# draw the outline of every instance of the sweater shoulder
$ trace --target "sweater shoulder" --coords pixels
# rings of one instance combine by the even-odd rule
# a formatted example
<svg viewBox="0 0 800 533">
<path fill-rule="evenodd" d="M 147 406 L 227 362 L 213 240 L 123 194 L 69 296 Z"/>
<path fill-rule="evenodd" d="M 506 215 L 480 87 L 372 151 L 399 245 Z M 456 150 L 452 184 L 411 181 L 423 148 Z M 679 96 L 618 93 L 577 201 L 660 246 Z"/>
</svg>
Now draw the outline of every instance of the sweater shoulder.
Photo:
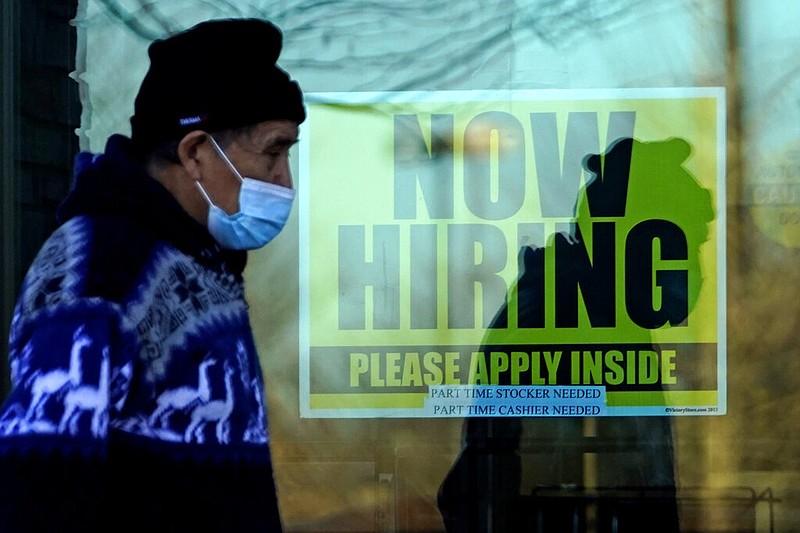
<svg viewBox="0 0 800 533">
<path fill-rule="evenodd" d="M 154 239 L 130 221 L 123 218 L 107 216 L 80 216 L 71 219 L 58 228 L 43 245 L 30 267 L 22 287 L 20 302 L 23 313 L 28 314 L 62 305 L 68 305 L 82 299 L 97 298 L 114 303 L 122 301 L 133 285 L 152 254 L 155 244 Z"/>
</svg>

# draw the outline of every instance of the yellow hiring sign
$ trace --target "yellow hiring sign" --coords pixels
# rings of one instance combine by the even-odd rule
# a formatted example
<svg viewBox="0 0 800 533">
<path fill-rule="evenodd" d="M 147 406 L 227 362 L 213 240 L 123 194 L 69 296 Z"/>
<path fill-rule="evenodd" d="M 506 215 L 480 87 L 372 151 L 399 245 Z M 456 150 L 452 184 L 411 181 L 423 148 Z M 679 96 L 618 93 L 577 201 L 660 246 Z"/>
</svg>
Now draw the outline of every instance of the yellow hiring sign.
<svg viewBox="0 0 800 533">
<path fill-rule="evenodd" d="M 501 399 L 506 416 L 619 415 L 681 413 L 725 413 L 724 196 L 724 92 L 719 88 L 654 90 L 317 94 L 308 98 L 308 120 L 303 126 L 299 196 L 301 275 L 301 413 L 307 417 L 420 416 L 498 416 L 497 398 L 479 392 L 511 387 L 518 395 Z M 600 391 L 556 401 L 548 386 Z"/>
</svg>

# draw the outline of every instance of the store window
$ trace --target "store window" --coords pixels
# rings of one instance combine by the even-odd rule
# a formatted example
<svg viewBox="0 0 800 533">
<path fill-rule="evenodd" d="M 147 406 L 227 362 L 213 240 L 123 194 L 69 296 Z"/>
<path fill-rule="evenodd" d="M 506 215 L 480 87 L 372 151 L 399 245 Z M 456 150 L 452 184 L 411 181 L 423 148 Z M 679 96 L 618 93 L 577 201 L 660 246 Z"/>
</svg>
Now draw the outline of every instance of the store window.
<svg viewBox="0 0 800 533">
<path fill-rule="evenodd" d="M 268 248 L 250 255 L 246 276 L 252 323 L 265 374 L 271 443 L 284 528 L 296 532 L 565 531 L 666 531 L 791 532 L 800 526 L 800 504 L 795 371 L 800 208 L 797 183 L 800 73 L 794 68 L 800 7 L 781 1 L 510 0 L 339 2 L 80 0 L 77 4 L 75 73 L 83 107 L 77 137 L 81 150 L 101 151 L 109 134 L 128 133 L 136 89 L 147 68 L 148 43 L 212 17 L 263 17 L 285 32 L 280 65 L 301 83 L 309 112 L 292 159 L 299 197 L 287 228 Z"/>
</svg>

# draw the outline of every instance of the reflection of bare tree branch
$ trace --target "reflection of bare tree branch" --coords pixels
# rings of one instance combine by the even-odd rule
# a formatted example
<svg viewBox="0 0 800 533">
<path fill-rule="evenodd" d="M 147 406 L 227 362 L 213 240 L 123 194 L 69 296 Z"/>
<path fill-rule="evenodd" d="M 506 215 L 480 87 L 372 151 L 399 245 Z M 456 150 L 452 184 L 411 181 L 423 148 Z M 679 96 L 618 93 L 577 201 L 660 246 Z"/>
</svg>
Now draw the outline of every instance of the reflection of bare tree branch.
<svg viewBox="0 0 800 533">
<path fill-rule="evenodd" d="M 614 27 L 626 24 L 637 18 L 647 14 L 651 9 L 656 7 L 658 3 L 639 0 L 618 0 L 614 1 L 580 0 L 565 1 L 561 0 L 541 0 L 537 2 L 529 2 L 520 8 L 517 14 L 519 29 L 529 32 L 545 43 L 557 47 L 562 47 L 586 35 L 601 32 L 610 32 Z"/>
<path fill-rule="evenodd" d="M 292 50 L 287 50 L 286 58 L 292 60 L 292 67 L 342 75 L 349 70 L 343 62 L 354 64 L 352 89 L 378 88 L 383 89 L 448 88 L 460 85 L 486 66 L 494 68 L 496 86 L 509 83 L 514 43 L 531 38 L 554 48 L 566 48 L 577 39 L 603 31 L 610 32 L 660 9 L 659 4 L 640 0 L 617 0 L 613 2 L 546 0 L 526 2 L 501 1 L 489 4 L 473 1 L 458 2 L 434 0 L 423 5 L 417 2 L 337 2 L 334 10 L 327 1 L 299 2 L 305 9 L 288 8 L 277 14 L 284 18 L 284 26 L 292 39 L 293 49 L 306 56 L 294 58 Z M 307 56 L 308 49 L 320 51 L 313 59 Z M 508 62 L 505 72 L 501 70 L 504 62 Z"/>
<path fill-rule="evenodd" d="M 252 13 L 248 14 L 246 7 L 243 11 L 241 3 L 234 2 L 227 0 L 203 0 L 194 3 L 205 5 L 218 11 L 220 15 L 229 18 L 233 18 L 249 16 L 254 16 Z"/>
<path fill-rule="evenodd" d="M 142 23 L 143 18 L 137 17 L 135 13 L 130 12 L 126 10 L 115 0 L 98 0 L 99 4 L 108 11 L 112 18 L 118 20 L 122 25 L 143 38 L 149 40 L 157 39 L 160 35 L 158 32 L 152 30 Z"/>
<path fill-rule="evenodd" d="M 333 75 L 340 85 L 339 90 L 397 90 L 451 88 L 468 82 L 477 72 L 488 71 L 498 86 L 508 83 L 515 40 L 534 39 L 552 47 L 566 47 L 577 39 L 600 32 L 610 32 L 660 9 L 660 3 L 641 0 L 545 0 L 527 1 L 501 0 L 487 4 L 479 0 L 371 0 L 291 0 L 280 2 L 268 0 L 233 1 L 227 0 L 170 0 L 170 9 L 202 8 L 218 17 L 258 16 L 275 21 L 291 39 L 292 46 L 283 51 L 282 62 L 293 74 L 303 70 Z M 113 18 L 142 38 L 151 40 L 179 30 L 177 23 L 155 7 L 159 2 L 139 0 L 138 9 L 122 8 L 123 0 L 98 0 Z"/>
<path fill-rule="evenodd" d="M 168 34 L 174 31 L 177 25 L 173 19 L 169 19 L 163 15 L 157 7 L 157 3 L 148 3 L 142 5 L 142 11 L 147 14 L 149 18 L 156 22 L 159 28 L 162 33 Z"/>
<path fill-rule="evenodd" d="M 423 4 L 419 2 L 338 2 L 334 10 L 329 2 L 319 0 L 305 3 L 314 7 L 303 11 L 288 9 L 279 15 L 286 16 L 284 27 L 292 42 L 292 50 L 287 50 L 284 61 L 296 69 L 332 74 L 341 83 L 346 75 L 349 90 L 401 90 L 425 88 L 450 88 L 461 80 L 468 79 L 483 65 L 495 59 L 500 64 L 510 61 L 513 45 L 511 29 L 514 16 L 514 3 L 508 0 L 494 3 L 488 8 L 473 1 L 455 2 L 435 0 Z M 308 50 L 319 51 L 313 56 L 308 56 Z"/>
<path fill-rule="evenodd" d="M 441 37 L 425 46 L 425 50 L 438 50 L 439 54 L 425 54 L 434 62 L 445 62 L 445 69 L 435 68 L 422 71 L 403 69 L 411 61 L 422 60 L 424 51 L 420 50 L 416 56 L 400 57 L 394 58 L 383 67 L 386 73 L 402 71 L 405 77 L 403 81 L 399 81 L 392 89 L 407 90 L 434 86 L 444 78 L 450 84 L 462 81 L 472 75 L 481 63 L 489 63 L 509 56 L 513 46 L 509 36 L 511 28 L 507 25 L 502 24 L 488 28 L 481 28 L 485 38 L 469 40 L 475 34 L 476 28 L 466 28 Z M 462 48 L 458 51 L 453 60 L 446 60 L 447 56 L 443 53 L 451 42 L 461 43 Z M 460 61 L 461 58 L 475 58 L 471 61 Z"/>
</svg>

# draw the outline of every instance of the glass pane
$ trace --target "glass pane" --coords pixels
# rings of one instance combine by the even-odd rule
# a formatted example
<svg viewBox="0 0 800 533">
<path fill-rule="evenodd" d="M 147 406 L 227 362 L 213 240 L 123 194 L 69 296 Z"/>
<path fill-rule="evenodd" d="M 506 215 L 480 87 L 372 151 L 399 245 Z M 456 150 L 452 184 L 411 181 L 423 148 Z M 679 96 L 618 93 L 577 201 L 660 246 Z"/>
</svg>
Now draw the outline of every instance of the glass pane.
<svg viewBox="0 0 800 533">
<path fill-rule="evenodd" d="M 81 0 L 76 78 L 83 90 L 82 148 L 98 153 L 111 133 L 128 133 L 133 100 L 147 65 L 148 42 L 210 18 L 254 16 L 272 20 L 285 31 L 281 66 L 302 84 L 309 113 L 293 163 L 299 197 L 287 229 L 266 249 L 250 254 L 246 277 L 251 320 L 265 373 L 271 442 L 282 517 L 286 531 L 676 531 L 752 532 L 796 530 L 800 523 L 793 398 L 798 230 L 798 72 L 794 64 L 800 7 L 776 0 L 758 2 L 545 0 L 328 2 Z"/>
</svg>

